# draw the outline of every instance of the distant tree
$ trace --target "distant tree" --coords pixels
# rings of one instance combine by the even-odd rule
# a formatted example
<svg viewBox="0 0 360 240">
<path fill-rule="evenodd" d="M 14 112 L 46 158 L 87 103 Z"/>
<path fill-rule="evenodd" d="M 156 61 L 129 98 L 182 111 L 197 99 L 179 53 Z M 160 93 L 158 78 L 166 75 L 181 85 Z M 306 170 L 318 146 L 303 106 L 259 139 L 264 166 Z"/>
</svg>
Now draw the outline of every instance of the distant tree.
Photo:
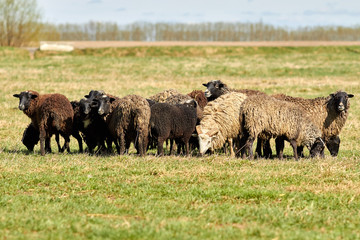
<svg viewBox="0 0 360 240">
<path fill-rule="evenodd" d="M 0 0 L 0 46 L 22 46 L 27 43 L 32 41 L 36 41 L 42 25 L 40 21 L 41 19 L 41 15 L 39 9 L 37 8 L 37 4 L 36 0 Z"/>
</svg>

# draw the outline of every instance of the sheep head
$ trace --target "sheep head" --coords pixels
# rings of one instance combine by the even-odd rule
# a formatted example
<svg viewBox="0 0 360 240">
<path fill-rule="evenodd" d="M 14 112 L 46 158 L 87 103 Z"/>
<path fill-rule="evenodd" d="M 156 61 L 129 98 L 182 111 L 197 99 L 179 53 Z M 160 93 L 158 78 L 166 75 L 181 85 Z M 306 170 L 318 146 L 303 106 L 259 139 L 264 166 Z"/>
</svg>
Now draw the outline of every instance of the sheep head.
<svg viewBox="0 0 360 240">
<path fill-rule="evenodd" d="M 341 91 L 337 91 L 337 92 L 330 94 L 330 99 L 329 101 L 330 107 L 334 107 L 337 112 L 341 113 L 345 111 L 346 112 L 350 107 L 350 105 L 349 98 L 353 98 L 354 96 L 353 94 L 349 94 L 345 92 Z"/>
<path fill-rule="evenodd" d="M 107 114 L 110 113 L 111 105 L 112 102 L 115 101 L 115 98 L 107 96 L 108 95 L 103 95 L 93 100 L 94 104 L 96 103 L 98 107 L 98 114 L 102 116 Z"/>
<path fill-rule="evenodd" d="M 214 135 L 219 131 L 215 129 L 212 129 L 206 132 L 203 132 L 200 125 L 199 124 L 196 128 L 196 130 L 198 134 L 199 144 L 199 148 L 200 154 L 204 154 L 207 150 L 212 148 L 212 141 L 214 137 Z"/>
<path fill-rule="evenodd" d="M 18 107 L 21 111 L 25 111 L 29 108 L 31 103 L 33 99 L 36 99 L 39 95 L 40 94 L 34 91 L 25 91 L 18 94 L 14 94 L 13 96 L 17 98 L 19 98 L 19 103 Z"/>
<path fill-rule="evenodd" d="M 214 80 L 202 85 L 207 88 L 205 91 L 205 95 L 208 100 L 213 100 L 224 94 L 224 90 L 227 89 L 227 85 L 222 82 L 220 81 L 222 80 Z"/>
<path fill-rule="evenodd" d="M 323 151 L 325 147 L 325 144 L 323 140 L 319 137 L 315 139 L 315 141 L 311 147 L 310 152 L 310 157 L 312 158 L 317 156 L 321 156 L 321 154 Z"/>
</svg>

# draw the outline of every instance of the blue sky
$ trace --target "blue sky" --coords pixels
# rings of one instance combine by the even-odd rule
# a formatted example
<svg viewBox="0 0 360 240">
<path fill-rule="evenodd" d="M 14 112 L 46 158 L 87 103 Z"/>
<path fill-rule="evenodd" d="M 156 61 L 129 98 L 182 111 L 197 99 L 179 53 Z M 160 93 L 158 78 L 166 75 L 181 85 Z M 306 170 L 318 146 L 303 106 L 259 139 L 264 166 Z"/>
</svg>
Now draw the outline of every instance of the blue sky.
<svg viewBox="0 0 360 240">
<path fill-rule="evenodd" d="M 53 23 L 84 23 L 90 21 L 115 22 L 121 24 L 126 24 L 139 21 L 156 22 L 178 22 L 185 23 L 216 22 L 220 21 L 227 22 L 258 22 L 260 21 L 277 26 L 285 26 L 292 27 L 325 25 L 348 26 L 360 26 L 360 0 L 300 0 L 295 1 L 289 0 L 191 0 L 150 0 L 146 1 L 142 0 L 43 0 L 37 0 L 38 5 L 43 14 L 44 20 Z"/>
</svg>

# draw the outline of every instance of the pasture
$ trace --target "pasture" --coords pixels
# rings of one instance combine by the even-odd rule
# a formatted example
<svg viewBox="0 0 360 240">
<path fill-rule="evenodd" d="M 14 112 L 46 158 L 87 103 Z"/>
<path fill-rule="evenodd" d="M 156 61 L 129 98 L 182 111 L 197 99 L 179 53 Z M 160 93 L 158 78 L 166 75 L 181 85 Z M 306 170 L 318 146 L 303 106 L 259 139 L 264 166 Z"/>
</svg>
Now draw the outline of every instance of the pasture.
<svg viewBox="0 0 360 240">
<path fill-rule="evenodd" d="M 215 46 L 152 46 L 146 47 L 80 49 L 70 53 L 36 52 L 32 61 L 26 49 L 0 48 L 0 235 L 2 239 L 120 239 L 239 239 L 243 238 L 264 239 L 360 239 L 360 60 L 360 46 L 263 47 Z M 291 147 L 286 143 L 285 154 L 289 157 L 284 160 L 272 159 L 242 160 L 222 154 L 200 157 L 190 157 L 168 156 L 157 158 L 152 151 L 144 158 L 136 157 L 134 149 L 127 155 L 92 156 L 77 153 L 78 147 L 75 139 L 71 138 L 70 147 L 73 153 L 57 153 L 54 138 L 52 144 L 53 153 L 40 157 L 38 144 L 34 153 L 29 153 L 21 142 L 22 133 L 30 120 L 17 108 L 18 100 L 11 95 L 26 90 L 35 90 L 41 93 L 62 93 L 71 100 L 79 100 L 92 89 L 100 89 L 117 96 L 136 94 L 147 97 L 166 89 L 173 88 L 185 94 L 196 89 L 206 90 L 201 84 L 219 78 L 231 88 L 248 88 L 263 91 L 270 94 L 279 93 L 309 98 L 327 95 L 340 89 L 355 95 L 351 100 L 350 116 L 340 135 L 341 141 L 339 156 L 333 159 L 326 149 L 324 158 L 293 160 Z M 275 148 L 272 140 L 273 153 Z"/>
</svg>

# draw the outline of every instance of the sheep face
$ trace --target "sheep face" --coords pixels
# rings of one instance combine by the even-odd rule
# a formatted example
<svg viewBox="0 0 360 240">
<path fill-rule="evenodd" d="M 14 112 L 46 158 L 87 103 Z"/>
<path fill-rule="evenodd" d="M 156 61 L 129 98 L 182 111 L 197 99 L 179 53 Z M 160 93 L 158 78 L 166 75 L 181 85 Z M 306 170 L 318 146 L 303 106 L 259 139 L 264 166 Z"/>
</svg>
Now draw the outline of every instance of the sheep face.
<svg viewBox="0 0 360 240">
<path fill-rule="evenodd" d="M 106 95 L 103 95 L 93 100 L 94 104 L 93 102 L 94 107 L 97 103 L 98 109 L 98 114 L 102 116 L 107 114 L 110 113 L 111 103 L 116 99 L 110 97 Z"/>
<path fill-rule="evenodd" d="M 211 143 L 212 138 L 206 134 L 200 134 L 198 135 L 199 143 L 199 150 L 200 154 L 204 154 L 207 150 L 211 148 Z"/>
<path fill-rule="evenodd" d="M 349 98 L 351 98 L 355 96 L 352 94 L 347 94 L 346 92 L 342 92 L 341 91 L 331 94 L 330 95 L 331 99 L 333 102 L 333 106 L 334 106 L 336 111 L 340 113 L 349 109 L 350 105 Z"/>
<path fill-rule="evenodd" d="M 325 147 L 325 143 L 324 142 L 321 138 L 317 138 L 311 147 L 310 152 L 310 157 L 312 158 L 320 155 L 323 151 Z"/>
<path fill-rule="evenodd" d="M 38 94 L 30 91 L 24 91 L 26 92 L 22 92 L 19 94 L 14 94 L 13 96 L 17 98 L 19 98 L 19 104 L 18 108 L 22 111 L 24 111 L 28 109 L 32 100 L 38 97 Z"/>
<path fill-rule="evenodd" d="M 226 84 L 222 83 L 221 80 L 214 80 L 202 85 L 207 88 L 205 91 L 205 95 L 208 99 L 210 99 L 208 98 L 215 99 L 223 94 L 222 88 L 226 87 Z"/>
<path fill-rule="evenodd" d="M 84 115 L 88 115 L 91 111 L 91 104 L 92 102 L 88 99 L 81 99 L 80 101 L 80 105 L 81 113 L 86 114 Z"/>
</svg>

